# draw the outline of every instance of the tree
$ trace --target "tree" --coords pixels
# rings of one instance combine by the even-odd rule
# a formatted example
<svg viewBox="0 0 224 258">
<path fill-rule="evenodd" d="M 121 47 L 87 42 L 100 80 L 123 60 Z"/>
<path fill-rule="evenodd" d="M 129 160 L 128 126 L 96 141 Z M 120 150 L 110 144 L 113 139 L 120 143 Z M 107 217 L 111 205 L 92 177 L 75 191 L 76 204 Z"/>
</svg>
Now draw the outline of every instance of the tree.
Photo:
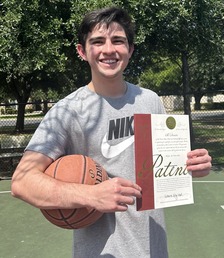
<svg viewBox="0 0 224 258">
<path fill-rule="evenodd" d="M 61 0 L 36 0 L 32 1 L 24 0 L 5 0 L 4 3 L 0 8 L 0 76 L 3 77 L 7 84 L 0 84 L 1 90 L 4 86 L 4 92 L 16 99 L 19 105 L 16 127 L 16 131 L 22 132 L 24 128 L 24 116 L 26 103 L 34 91 L 40 89 L 46 93 L 50 85 L 62 96 L 71 91 L 82 85 L 88 81 L 90 77 L 90 72 L 86 69 L 86 64 L 78 59 L 75 48 L 75 44 L 77 41 L 77 27 L 85 13 L 90 10 L 108 5 L 113 5 L 113 1 L 83 1 Z"/>
<path fill-rule="evenodd" d="M 224 5 L 222 0 L 213 0 L 209 1 L 203 0 L 192 1 L 163 0 L 159 0 L 151 2 L 151 10 L 153 12 L 149 22 L 152 26 L 149 35 L 145 35 L 145 43 L 156 51 L 159 56 L 167 57 L 177 63 L 181 59 L 182 78 L 184 102 L 184 108 L 185 114 L 189 114 L 191 122 L 190 95 L 191 91 L 190 82 L 190 74 L 189 61 L 193 56 L 201 63 L 205 61 L 209 55 L 216 55 L 216 53 L 220 53 L 223 42 L 223 15 Z M 192 123 L 191 128 L 192 140 L 193 138 L 193 134 Z"/>
<path fill-rule="evenodd" d="M 161 58 L 160 60 L 155 60 L 150 67 L 141 74 L 140 79 L 140 85 L 145 88 L 148 88 L 155 91 L 156 92 L 161 95 L 181 95 L 182 93 L 180 85 L 181 85 L 181 70 L 178 64 L 172 62 L 168 59 Z"/>
<path fill-rule="evenodd" d="M 224 87 L 224 80 L 223 82 L 224 70 L 223 68 L 224 64 L 224 60 L 223 55 L 214 55 L 216 56 L 211 56 L 211 58 L 202 63 L 194 60 L 192 60 L 193 64 L 192 67 L 190 63 L 191 79 L 191 89 L 193 96 L 194 94 L 195 102 L 195 110 L 201 110 L 201 104 L 200 102 L 205 93 L 210 92 L 208 93 L 215 92 L 216 92 L 223 89 Z"/>
<path fill-rule="evenodd" d="M 124 7 L 131 15 L 135 21 L 137 33 L 135 51 L 130 64 L 125 72 L 126 79 L 139 83 L 139 77 L 156 59 L 163 60 L 169 58 L 172 64 L 176 64 L 181 60 L 180 64 L 182 71 L 182 83 L 184 87 L 185 106 L 185 113 L 190 113 L 188 94 L 190 90 L 189 60 L 193 58 L 203 64 L 208 53 L 211 55 L 216 52 L 221 41 L 223 7 L 222 0 L 213 0 L 209 1 L 203 0 L 192 1 L 162 0 L 134 0 L 130 1 L 124 0 L 96 0 L 83 1 L 61 0 L 35 0 L 31 1 L 25 0 L 5 0 L 3 6 L 0 7 L 0 76 L 5 78 L 6 84 L 5 92 L 14 95 L 20 105 L 16 128 L 19 132 L 23 130 L 25 105 L 33 90 L 47 85 L 39 82 L 49 80 L 54 82 L 55 90 L 65 93 L 79 87 L 90 80 L 90 72 L 86 63 L 79 60 L 75 48 L 77 41 L 77 28 L 84 14 L 93 9 L 114 5 Z M 175 68 L 171 74 L 177 73 Z M 163 80 L 167 80 L 167 76 L 163 76 Z"/>
<path fill-rule="evenodd" d="M 67 42 L 64 37 L 64 33 L 63 26 L 66 18 L 64 14 L 69 6 L 67 1 L 53 1 L 36 0 L 32 1 L 24 0 L 6 0 L 1 8 L 0 19 L 0 72 L 6 81 L 5 89 L 11 92 L 19 105 L 17 118 L 16 129 L 20 133 L 24 128 L 24 117 L 25 107 L 28 100 L 33 89 L 44 76 L 49 76 L 53 73 L 60 73 L 64 71 L 65 67 L 66 57 L 63 51 L 63 47 L 66 47 Z"/>
</svg>

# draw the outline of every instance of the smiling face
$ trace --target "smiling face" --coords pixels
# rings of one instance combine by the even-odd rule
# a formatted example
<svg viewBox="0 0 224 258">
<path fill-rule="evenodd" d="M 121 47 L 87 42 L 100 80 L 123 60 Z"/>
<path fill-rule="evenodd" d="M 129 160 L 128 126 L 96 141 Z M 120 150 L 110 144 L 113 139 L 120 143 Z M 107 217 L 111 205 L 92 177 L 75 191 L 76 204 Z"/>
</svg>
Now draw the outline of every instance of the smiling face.
<svg viewBox="0 0 224 258">
<path fill-rule="evenodd" d="M 123 72 L 128 64 L 130 58 L 133 52 L 133 46 L 129 46 L 127 38 L 124 29 L 118 23 L 112 22 L 107 28 L 106 24 L 98 25 L 90 32 L 88 34 L 85 47 L 85 50 L 81 44 L 77 44 L 77 50 L 79 54 L 84 60 L 88 62 L 91 68 L 92 76 L 92 80 L 109 79 L 121 79 L 123 76 Z"/>
</svg>

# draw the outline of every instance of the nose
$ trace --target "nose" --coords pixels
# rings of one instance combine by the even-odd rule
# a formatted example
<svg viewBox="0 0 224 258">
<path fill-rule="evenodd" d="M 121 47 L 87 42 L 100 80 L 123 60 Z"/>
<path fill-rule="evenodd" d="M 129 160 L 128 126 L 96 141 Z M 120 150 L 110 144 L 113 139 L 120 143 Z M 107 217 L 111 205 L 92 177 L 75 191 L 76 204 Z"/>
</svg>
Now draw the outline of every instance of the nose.
<svg viewBox="0 0 224 258">
<path fill-rule="evenodd" d="M 110 55 L 115 52 L 115 47 L 113 43 L 109 40 L 105 41 L 105 42 L 102 48 L 102 52 L 108 55 Z"/>
</svg>

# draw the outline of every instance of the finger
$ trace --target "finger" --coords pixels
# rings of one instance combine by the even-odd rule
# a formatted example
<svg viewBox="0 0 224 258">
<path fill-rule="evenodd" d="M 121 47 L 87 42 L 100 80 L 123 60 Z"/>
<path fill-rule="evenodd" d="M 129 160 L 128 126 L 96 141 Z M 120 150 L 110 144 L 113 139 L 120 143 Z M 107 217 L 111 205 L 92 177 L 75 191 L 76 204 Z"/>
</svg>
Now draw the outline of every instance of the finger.
<svg viewBox="0 0 224 258">
<path fill-rule="evenodd" d="M 200 156 L 208 155 L 208 151 L 205 149 L 196 149 L 194 150 L 193 150 L 189 152 L 188 151 L 187 157 L 190 158 L 194 158 Z"/>
<path fill-rule="evenodd" d="M 142 191 L 141 187 L 134 183 L 129 180 L 128 180 L 121 178 L 113 178 L 114 182 L 115 192 L 119 193 L 123 195 L 130 196 L 134 196 L 140 198 L 141 198 L 141 191 Z"/>
<path fill-rule="evenodd" d="M 197 164 L 189 165 L 187 166 L 187 170 L 190 171 L 194 172 L 205 171 L 209 171 L 211 168 L 211 163 L 209 162 L 205 163 Z"/>
<path fill-rule="evenodd" d="M 135 189 L 130 187 L 123 187 L 122 186 L 120 194 L 121 193 L 123 196 L 127 196 L 132 197 L 130 196 L 140 198 L 142 197 L 141 191 Z"/>
<path fill-rule="evenodd" d="M 192 177 L 195 177 L 193 178 L 198 177 L 203 177 L 209 175 L 210 171 L 209 169 L 207 170 L 199 171 L 201 170 L 197 171 L 193 171 L 192 173 Z"/>
<path fill-rule="evenodd" d="M 208 155 L 204 155 L 206 156 L 201 156 L 192 158 L 187 160 L 186 164 L 188 165 L 186 166 L 200 165 L 207 164 L 211 163 L 211 157 Z"/>
<path fill-rule="evenodd" d="M 141 189 L 140 187 L 134 188 L 133 187 L 133 183 L 126 184 L 126 183 L 121 185 L 117 184 L 116 183 L 114 190 L 116 191 L 114 192 L 123 196 L 133 196 L 139 198 L 143 197 L 142 196 L 141 193 Z"/>
<path fill-rule="evenodd" d="M 122 178 L 116 178 L 117 181 L 118 179 L 118 183 L 125 187 L 128 187 L 133 188 L 141 192 L 142 190 L 140 186 L 133 182 L 129 180 Z"/>
<path fill-rule="evenodd" d="M 197 150 L 190 151 L 187 156 L 188 158 L 187 162 L 186 163 L 188 166 L 193 165 L 205 163 L 211 163 L 212 159 L 210 155 L 209 155 L 207 150 L 205 149 L 195 149 Z"/>
<path fill-rule="evenodd" d="M 135 203 L 135 199 L 132 197 L 123 196 L 120 201 L 119 204 L 132 205 L 136 204 Z"/>
<path fill-rule="evenodd" d="M 128 205 L 124 204 L 125 203 L 122 203 L 118 204 L 118 205 L 116 210 L 122 212 L 123 211 L 127 211 L 128 209 Z"/>
<path fill-rule="evenodd" d="M 126 211 L 128 209 L 128 205 L 134 205 L 135 203 L 135 202 L 134 198 L 129 198 L 131 197 L 127 198 L 128 197 L 124 198 L 123 197 L 122 201 L 117 204 L 117 206 L 116 210 L 119 211 Z"/>
<path fill-rule="evenodd" d="M 132 187 L 141 192 L 142 190 L 142 188 L 138 185 L 136 183 L 132 183 L 131 187 Z"/>
</svg>

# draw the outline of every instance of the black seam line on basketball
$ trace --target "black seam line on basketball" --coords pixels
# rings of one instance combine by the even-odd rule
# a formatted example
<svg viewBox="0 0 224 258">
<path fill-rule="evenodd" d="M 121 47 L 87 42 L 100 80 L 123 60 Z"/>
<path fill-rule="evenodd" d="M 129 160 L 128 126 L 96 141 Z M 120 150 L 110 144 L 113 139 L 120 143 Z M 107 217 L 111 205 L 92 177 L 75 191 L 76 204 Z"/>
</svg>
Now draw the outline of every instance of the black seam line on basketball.
<svg viewBox="0 0 224 258">
<path fill-rule="evenodd" d="M 83 185 L 85 181 L 86 171 L 86 158 L 83 154 L 82 156 L 84 160 L 84 164 L 83 173 L 82 172 L 83 176 L 81 184 L 82 183 Z"/>
<path fill-rule="evenodd" d="M 65 217 L 61 210 L 59 209 L 58 208 L 59 214 L 60 212 L 61 217 L 60 219 L 53 216 L 46 210 L 45 211 L 48 215 L 48 216 L 57 221 L 63 222 L 66 224 L 61 226 L 63 227 L 66 226 L 66 225 L 71 228 L 73 229 L 75 228 L 71 225 L 73 224 L 68 223 L 67 219 L 71 218 L 77 211 L 77 209 L 75 209 L 73 213 L 68 217 Z"/>
<path fill-rule="evenodd" d="M 68 223 L 67 219 L 69 218 L 65 218 L 61 210 L 59 208 L 59 212 L 60 214 L 63 218 L 63 222 L 65 222 L 65 224 L 66 224 L 71 228 L 73 229 L 73 226 L 69 223 Z M 77 211 L 75 210 L 73 214 Z M 71 217 L 71 216 L 70 215 L 70 217 Z"/>
<path fill-rule="evenodd" d="M 67 217 L 65 217 L 63 213 L 62 214 L 61 209 L 57 209 L 62 217 L 60 218 L 58 218 L 52 215 L 46 210 L 45 211 L 48 215 L 50 217 L 53 219 L 57 220 L 58 221 L 64 221 L 71 218 L 73 215 L 74 217 L 74 215 L 77 211 L 77 209 L 73 209 L 75 210 Z"/>
<path fill-rule="evenodd" d="M 62 156 L 57 163 L 55 168 L 54 171 L 54 179 L 56 177 L 57 169 L 58 168 L 60 161 L 61 163 L 62 158 Z"/>
<path fill-rule="evenodd" d="M 82 221 L 88 219 L 88 217 L 89 217 L 97 210 L 93 209 L 91 209 L 93 210 L 89 213 L 84 217 L 83 217 L 79 220 L 73 223 L 71 223 L 72 226 L 75 225 L 80 222 L 84 222 Z"/>
</svg>

